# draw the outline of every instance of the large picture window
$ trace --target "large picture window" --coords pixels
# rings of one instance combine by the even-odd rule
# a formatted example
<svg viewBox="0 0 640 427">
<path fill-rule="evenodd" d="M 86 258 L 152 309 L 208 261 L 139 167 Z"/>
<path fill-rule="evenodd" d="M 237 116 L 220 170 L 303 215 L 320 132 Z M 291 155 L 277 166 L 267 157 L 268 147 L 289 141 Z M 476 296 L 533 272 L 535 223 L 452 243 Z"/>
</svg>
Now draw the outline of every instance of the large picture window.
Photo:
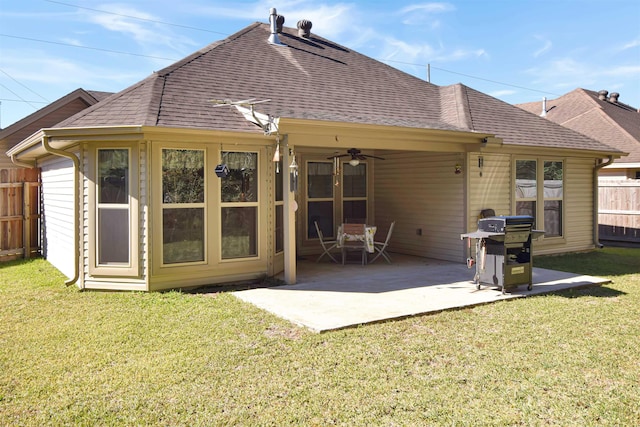
<svg viewBox="0 0 640 427">
<path fill-rule="evenodd" d="M 254 152 L 221 152 L 221 163 L 226 164 L 229 169 L 229 174 L 225 177 L 220 179 L 221 191 L 221 253 L 222 259 L 232 259 L 252 257 L 258 256 L 258 161 L 258 154 Z"/>
<path fill-rule="evenodd" d="M 205 261 L 205 178 L 204 174 L 205 154 L 203 150 L 169 149 L 162 149 L 162 218 L 163 264 L 170 264 L 200 262 Z"/>
<path fill-rule="evenodd" d="M 516 215 L 529 215 L 535 217 L 535 228 L 543 227 L 546 237 L 561 237 L 563 233 L 564 162 L 557 160 L 525 159 L 527 160 L 516 160 L 515 183 Z"/>
</svg>

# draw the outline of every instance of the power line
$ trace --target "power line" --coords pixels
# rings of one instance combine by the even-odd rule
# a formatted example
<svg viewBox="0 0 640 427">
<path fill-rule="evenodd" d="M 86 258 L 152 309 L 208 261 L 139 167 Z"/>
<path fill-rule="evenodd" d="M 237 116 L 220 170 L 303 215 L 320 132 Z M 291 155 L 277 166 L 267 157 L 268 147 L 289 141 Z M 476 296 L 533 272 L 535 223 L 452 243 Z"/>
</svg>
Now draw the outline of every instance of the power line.
<svg viewBox="0 0 640 427">
<path fill-rule="evenodd" d="M 83 46 L 65 43 L 18 36 L 9 35 L 0 33 L 0 37 L 5 37 L 37 42 L 91 50 L 100 51 L 117 54 L 156 59 L 171 61 L 178 61 L 178 59 L 172 58 L 160 57 L 134 53 L 112 50 L 87 46 Z M 432 66 L 431 68 L 450 73 L 478 80 L 486 81 L 492 83 L 512 87 L 529 91 L 557 96 L 561 95 L 554 93 L 525 87 L 474 76 L 449 70 Z M 419 64 L 393 60 L 381 59 L 381 61 L 415 66 L 422 67 L 426 67 L 426 64 Z"/>
<path fill-rule="evenodd" d="M 171 23 L 145 18 L 117 13 L 99 9 L 90 8 L 68 3 L 58 1 L 50 0 L 45 0 L 47 2 L 91 11 L 100 13 L 113 15 L 141 21 L 155 23 L 170 26 L 187 29 L 223 35 L 228 36 L 229 34 L 224 33 L 196 27 L 178 24 Z"/>
<path fill-rule="evenodd" d="M 0 98 L 0 101 L 12 102 L 29 103 L 45 104 L 49 104 L 49 102 L 41 101 L 35 101 L 31 100 L 29 101 L 22 99 L 14 99 L 4 98 Z M 2 86 L 6 88 L 3 84 Z"/>
<path fill-rule="evenodd" d="M 17 80 L 10 75 L 5 71 L 1 69 L 0 70 L 0 71 L 12 80 L 17 84 L 21 86 L 37 96 L 41 98 L 48 103 L 50 101 L 27 86 Z"/>
<path fill-rule="evenodd" d="M 18 98 L 23 102 L 31 106 L 34 110 L 38 110 L 38 108 L 29 101 L 28 101 L 23 98 L 18 94 L 3 84 L 1 82 L 0 85 L 1 86 Z"/>
<path fill-rule="evenodd" d="M 105 52 L 126 55 L 156 59 L 171 61 L 178 61 L 174 58 L 169 58 L 153 56 L 147 55 L 113 50 L 93 47 L 70 44 L 66 43 L 58 42 L 18 36 L 4 34 L 0 34 L 0 36 L 5 37 L 37 42 L 64 46 L 92 50 Z"/>
<path fill-rule="evenodd" d="M 94 12 L 113 15 L 141 21 L 187 29 L 223 35 L 227 36 L 229 34 L 201 28 L 179 24 L 177 24 L 151 19 L 117 13 L 99 9 L 90 8 L 69 3 L 53 0 L 43 0 L 51 3 L 81 9 L 88 10 Z M 392 60 L 380 59 L 381 61 L 408 65 L 420 67 L 429 67 L 441 71 L 491 83 L 549 95 L 560 96 L 560 94 L 529 88 L 522 86 L 501 82 L 494 80 L 474 76 L 425 64 L 418 64 Z M 177 61 L 178 59 L 153 56 L 94 47 L 84 46 L 31 38 L 2 34 L 0 36 L 38 42 L 98 51 L 146 58 L 173 61 Z"/>
<path fill-rule="evenodd" d="M 447 72 L 453 74 L 460 75 L 465 77 L 497 84 L 512 87 L 529 91 L 558 96 L 562 95 L 546 91 L 539 90 L 502 82 L 466 74 L 445 69 L 429 65 L 431 69 L 436 69 L 440 71 Z M 390 60 L 386 59 L 381 59 L 381 61 L 421 67 L 427 67 L 427 64 L 419 64 L 407 62 Z"/>
<path fill-rule="evenodd" d="M 90 8 L 69 3 L 53 0 L 44 0 L 50 3 L 87 10 L 100 13 L 113 15 L 141 21 L 154 23 L 193 30 L 206 32 L 228 36 L 228 34 L 196 27 L 172 23 L 134 16 L 117 13 L 99 9 Z M 562 96 L 560 94 L 534 89 L 507 83 L 499 82 L 494 80 L 478 77 L 437 67 L 431 67 L 431 68 L 452 74 L 460 75 L 465 77 L 501 85 L 539 93 L 557 96 Z M 388 60 L 381 60 L 386 62 L 403 63 L 401 64 L 423 67 L 427 67 L 427 64 L 416 64 L 398 61 Z M 121 52 L 112 52 L 116 54 Z M 166 59 L 164 58 L 155 58 L 158 59 Z M 145 55 L 137 55 L 141 57 Z"/>
</svg>

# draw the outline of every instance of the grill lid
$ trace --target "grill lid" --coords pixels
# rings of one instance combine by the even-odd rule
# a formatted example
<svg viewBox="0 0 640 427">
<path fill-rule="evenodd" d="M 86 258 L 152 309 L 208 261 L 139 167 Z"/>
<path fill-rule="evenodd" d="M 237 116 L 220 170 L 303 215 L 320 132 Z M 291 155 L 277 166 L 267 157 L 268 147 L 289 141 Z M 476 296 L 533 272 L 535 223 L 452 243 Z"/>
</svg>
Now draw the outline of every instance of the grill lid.
<svg viewBox="0 0 640 427">
<path fill-rule="evenodd" d="M 509 229 L 528 229 L 532 228 L 534 220 L 533 217 L 526 215 L 518 215 L 516 216 L 499 216 L 484 218 L 478 220 L 478 230 L 487 232 L 498 233 L 504 233 L 509 231 Z"/>
</svg>

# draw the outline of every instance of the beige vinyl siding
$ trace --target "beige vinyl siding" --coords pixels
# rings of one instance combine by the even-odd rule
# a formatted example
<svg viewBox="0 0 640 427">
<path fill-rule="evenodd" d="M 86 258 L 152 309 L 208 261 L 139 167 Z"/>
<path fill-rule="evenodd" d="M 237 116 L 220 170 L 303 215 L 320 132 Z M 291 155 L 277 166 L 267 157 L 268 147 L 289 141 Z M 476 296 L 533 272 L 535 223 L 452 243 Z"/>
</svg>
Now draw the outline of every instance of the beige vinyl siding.
<svg viewBox="0 0 640 427">
<path fill-rule="evenodd" d="M 502 154 L 469 153 L 468 158 L 468 165 L 465 172 L 468 182 L 470 198 L 468 209 L 468 216 L 467 231 L 476 231 L 478 216 L 483 209 L 493 209 L 497 215 L 512 215 L 512 209 L 511 155 Z M 478 157 L 483 157 L 483 165 L 482 170 L 478 165 Z"/>
<path fill-rule="evenodd" d="M 376 161 L 374 193 L 376 225 L 380 226 L 381 232 L 376 235 L 376 240 L 384 240 L 388 226 L 392 221 L 397 221 L 390 245 L 390 251 L 412 255 L 452 261 L 461 261 L 461 242 L 459 237 L 464 223 L 464 213 L 462 207 L 464 203 L 464 173 L 455 174 L 455 165 L 464 163 L 462 155 L 450 153 L 442 154 L 415 152 L 405 152 L 385 153 L 385 161 Z"/>
<path fill-rule="evenodd" d="M 43 255 L 49 262 L 66 276 L 71 279 L 75 275 L 74 252 L 74 239 L 78 232 L 74 227 L 74 169 L 72 161 L 66 158 L 52 157 L 40 162 L 42 182 L 43 224 L 44 237 L 43 248 Z"/>
<path fill-rule="evenodd" d="M 546 254 L 584 250 L 593 248 L 593 158 L 566 158 L 536 154 L 524 157 L 536 158 L 540 160 L 563 160 L 565 173 L 563 209 L 563 236 L 556 238 L 541 238 L 533 243 L 535 254 Z M 468 157 L 468 171 L 469 198 L 467 231 L 476 231 L 478 215 L 482 209 L 490 208 L 495 210 L 496 215 L 510 215 L 514 214 L 513 201 L 513 179 L 512 175 L 514 156 L 506 154 L 480 153 L 470 153 Z M 484 158 L 481 178 L 478 158 L 481 154 Z"/>
<path fill-rule="evenodd" d="M 593 170 L 594 166 L 592 158 L 565 158 L 565 166 L 564 198 L 563 205 L 564 227 L 563 238 L 546 238 L 534 243 L 535 253 L 541 254 L 580 251 L 594 248 L 593 235 Z"/>
</svg>

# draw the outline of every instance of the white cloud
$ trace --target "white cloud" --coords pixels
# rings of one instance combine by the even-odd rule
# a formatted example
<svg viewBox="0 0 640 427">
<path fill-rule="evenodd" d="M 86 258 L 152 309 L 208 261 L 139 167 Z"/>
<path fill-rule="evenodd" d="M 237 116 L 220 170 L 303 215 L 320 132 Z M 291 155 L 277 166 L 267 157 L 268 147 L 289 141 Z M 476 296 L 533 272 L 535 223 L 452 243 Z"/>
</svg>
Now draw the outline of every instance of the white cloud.
<svg viewBox="0 0 640 427">
<path fill-rule="evenodd" d="M 295 0 L 293 1 L 281 1 L 276 5 L 277 13 L 285 17 L 285 26 L 295 28 L 298 21 L 305 19 L 312 22 L 312 33 L 336 40 L 337 36 L 367 25 L 363 19 L 359 19 L 360 14 L 354 4 L 342 3 L 327 4 L 306 0 Z M 238 7 L 234 3 L 228 7 L 204 7 L 199 9 L 201 13 L 218 18 L 223 17 L 240 20 L 249 20 L 268 23 L 269 11 L 274 5 L 271 0 L 255 2 Z"/>
<path fill-rule="evenodd" d="M 492 91 L 487 94 L 495 98 L 498 98 L 515 94 L 518 92 L 514 90 L 495 90 L 497 91 Z"/>
<path fill-rule="evenodd" d="M 154 21 L 160 21 L 160 19 L 148 13 L 137 10 L 127 5 L 103 5 L 100 9 L 111 13 L 97 13 L 90 11 L 81 13 L 85 20 L 98 25 L 112 32 L 119 33 L 128 38 L 132 38 L 137 44 L 144 48 L 150 48 L 153 46 L 166 46 L 178 52 L 189 52 L 196 44 L 190 39 L 184 36 L 179 36 L 162 24 Z"/>
<path fill-rule="evenodd" d="M 620 66 L 608 67 L 600 71 L 603 76 L 609 76 L 626 77 L 638 81 L 638 76 L 640 76 L 640 65 L 633 65 L 629 66 Z"/>
<path fill-rule="evenodd" d="M 441 27 L 441 22 L 433 16 L 437 14 L 448 12 L 455 10 L 454 6 L 448 3 L 425 3 L 423 4 L 415 4 L 407 6 L 398 11 L 397 14 L 404 16 L 403 24 L 412 26 L 419 25 L 423 26 L 428 25 L 432 30 Z"/>
<path fill-rule="evenodd" d="M 624 50 L 631 49 L 636 47 L 640 47 L 640 38 L 633 40 L 623 45 L 622 46 L 619 50 Z"/>
<path fill-rule="evenodd" d="M 542 36 L 535 36 L 535 38 L 543 42 L 543 46 L 534 52 L 533 55 L 534 58 L 537 58 L 547 52 L 550 51 L 553 45 L 551 41 L 543 38 Z"/>
<path fill-rule="evenodd" d="M 9 60 L 4 62 L 3 66 L 9 74 L 19 75 L 21 82 L 40 84 L 67 86 L 71 81 L 76 88 L 80 85 L 93 90 L 92 84 L 104 87 L 106 83 L 116 83 L 116 88 L 125 82 L 130 83 L 133 79 L 143 77 L 139 73 L 131 72 L 117 64 L 111 69 L 98 64 L 92 65 L 92 61 L 82 61 L 70 60 L 60 57 L 52 57 L 41 51 L 32 51 L 26 52 L 22 51 L 21 54 L 7 52 Z M 43 73 L 44 68 L 47 72 Z"/>
</svg>

